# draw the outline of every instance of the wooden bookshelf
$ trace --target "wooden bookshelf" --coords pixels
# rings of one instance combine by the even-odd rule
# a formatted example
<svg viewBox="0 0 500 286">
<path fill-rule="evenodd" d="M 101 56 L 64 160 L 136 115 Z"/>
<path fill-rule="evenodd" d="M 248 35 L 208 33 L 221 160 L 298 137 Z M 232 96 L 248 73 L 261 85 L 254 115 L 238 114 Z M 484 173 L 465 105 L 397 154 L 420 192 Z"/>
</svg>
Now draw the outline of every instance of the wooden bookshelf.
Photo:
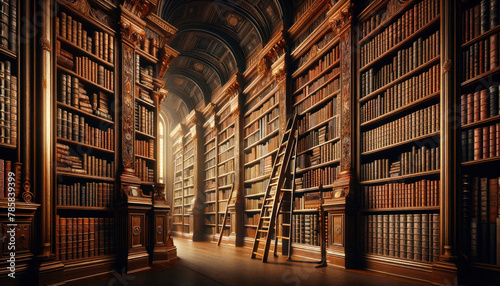
<svg viewBox="0 0 500 286">
<path fill-rule="evenodd" d="M 174 142 L 172 146 L 174 163 L 173 199 L 173 221 L 173 230 L 177 235 L 177 233 L 182 234 L 184 230 L 183 222 L 184 208 L 183 198 L 184 182 L 183 176 L 184 172 L 184 165 L 183 152 L 184 146 L 183 141 L 183 137 L 180 125 L 172 131 L 171 137 L 173 138 Z"/>
<path fill-rule="evenodd" d="M 359 246 L 367 256 L 384 257 L 396 272 L 405 270 L 397 268 L 400 263 L 430 263 L 439 259 L 441 181 L 440 156 L 440 88 L 440 24 L 441 18 L 439 1 L 429 0 L 415 0 L 388 7 L 394 4 L 390 1 L 378 1 L 369 6 L 370 10 L 362 11 L 358 20 L 361 31 L 359 37 L 358 73 L 359 85 L 358 112 L 360 141 L 359 166 L 360 194 L 358 198 L 361 208 L 360 231 L 364 234 Z M 371 259 L 368 268 L 381 269 Z M 400 239 L 400 234 L 410 235 L 412 240 Z M 397 240 L 393 234 L 398 229 Z"/>
<path fill-rule="evenodd" d="M 207 117 L 203 126 L 204 142 L 203 148 L 204 172 L 204 177 L 203 186 L 205 194 L 204 225 L 203 234 L 209 237 L 209 240 L 214 240 L 215 236 L 217 233 L 217 217 L 218 209 L 217 207 L 218 203 L 217 196 L 218 192 L 217 187 L 217 166 L 218 134 L 216 120 L 214 114 L 209 114 L 213 112 L 213 106 L 211 111 L 208 111 Z"/>
</svg>

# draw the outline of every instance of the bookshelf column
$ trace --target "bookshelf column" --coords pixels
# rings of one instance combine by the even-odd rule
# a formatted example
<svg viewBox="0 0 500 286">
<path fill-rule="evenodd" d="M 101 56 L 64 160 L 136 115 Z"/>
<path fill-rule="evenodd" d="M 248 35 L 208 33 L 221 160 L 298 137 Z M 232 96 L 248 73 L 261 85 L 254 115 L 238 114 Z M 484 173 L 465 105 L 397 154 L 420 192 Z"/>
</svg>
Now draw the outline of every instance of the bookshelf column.
<svg viewBox="0 0 500 286">
<path fill-rule="evenodd" d="M 341 106 L 340 113 L 340 140 L 341 144 L 340 171 L 338 178 L 333 183 L 331 193 L 324 196 L 324 203 L 323 207 L 327 214 L 327 244 L 331 262 L 341 265 L 347 268 L 353 268 L 356 260 L 355 255 L 356 240 L 355 227 L 355 210 L 353 206 L 355 196 L 356 178 L 353 162 L 355 152 L 354 145 L 355 140 L 353 130 L 355 130 L 353 109 L 354 71 L 354 58 L 353 47 L 355 47 L 353 32 L 351 28 L 352 18 L 352 1 L 344 1 L 336 4 L 328 14 L 331 27 L 337 34 L 339 38 L 340 54 L 340 92 L 339 97 Z"/>
<path fill-rule="evenodd" d="M 234 189 L 235 193 L 232 196 L 236 195 L 236 201 L 234 198 L 230 201 L 228 201 L 229 209 L 231 220 L 231 232 L 230 236 L 235 236 L 235 246 L 243 246 L 244 240 L 244 220 L 243 215 L 244 211 L 243 184 L 244 172 L 242 155 L 243 141 L 243 119 L 241 109 L 242 104 L 241 103 L 242 92 L 241 87 L 241 75 L 237 74 L 235 80 L 228 89 L 228 94 L 233 95 L 234 97 L 230 104 L 231 104 L 231 110 L 235 125 L 234 152 L 234 185 L 235 183 Z"/>
</svg>

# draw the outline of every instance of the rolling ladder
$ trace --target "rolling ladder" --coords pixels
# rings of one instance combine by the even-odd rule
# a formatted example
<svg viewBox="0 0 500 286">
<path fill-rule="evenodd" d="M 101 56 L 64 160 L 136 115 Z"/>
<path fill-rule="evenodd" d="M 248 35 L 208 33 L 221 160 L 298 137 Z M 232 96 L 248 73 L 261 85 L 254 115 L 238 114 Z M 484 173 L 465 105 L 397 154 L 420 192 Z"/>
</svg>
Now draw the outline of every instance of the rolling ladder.
<svg viewBox="0 0 500 286">
<path fill-rule="evenodd" d="M 256 231 L 256 235 L 252 251 L 251 258 L 261 258 L 263 262 L 267 261 L 269 251 L 273 235 L 275 232 L 276 221 L 279 214 L 288 214 L 280 211 L 285 204 L 289 204 L 289 208 L 288 212 L 289 216 L 288 221 L 281 224 L 288 231 L 282 231 L 288 235 L 275 236 L 275 242 L 274 253 L 276 256 L 278 239 L 288 240 L 288 257 L 290 260 L 291 250 L 291 246 L 293 199 L 293 194 L 295 186 L 295 165 L 292 180 L 292 188 L 288 189 L 284 188 L 286 180 L 286 173 L 294 150 L 296 156 L 297 148 L 297 116 L 288 120 L 287 127 L 280 144 L 276 158 L 272 168 L 271 175 L 265 194 Z M 263 242 L 263 247 L 260 246 Z"/>
</svg>

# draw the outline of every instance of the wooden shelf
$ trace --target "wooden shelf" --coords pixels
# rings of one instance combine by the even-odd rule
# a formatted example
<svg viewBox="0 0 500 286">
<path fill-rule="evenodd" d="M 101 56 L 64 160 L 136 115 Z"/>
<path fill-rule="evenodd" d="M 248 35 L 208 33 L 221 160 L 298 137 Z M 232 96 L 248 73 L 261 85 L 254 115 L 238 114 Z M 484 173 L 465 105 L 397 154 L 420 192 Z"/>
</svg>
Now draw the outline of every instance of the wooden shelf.
<svg viewBox="0 0 500 286">
<path fill-rule="evenodd" d="M 246 151 L 252 148 L 253 147 L 258 145 L 264 142 L 273 137 L 279 133 L 279 129 L 277 129 L 275 130 L 269 134 L 255 142 L 248 146 L 244 148 L 244 151 Z"/>
<path fill-rule="evenodd" d="M 247 128 L 254 123 L 260 119 L 267 115 L 277 107 L 279 107 L 279 103 L 280 102 L 276 103 L 264 112 L 262 113 L 261 114 L 246 125 L 242 128 L 246 129 Z"/>
<path fill-rule="evenodd" d="M 232 135 L 230 135 L 225 139 L 218 143 L 220 144 L 218 144 L 219 146 L 225 143 L 235 136 L 234 132 Z"/>
<path fill-rule="evenodd" d="M 156 159 L 145 156 L 140 155 L 136 154 L 135 153 L 135 157 L 140 158 L 146 160 L 148 160 L 152 162 L 156 162 Z"/>
<path fill-rule="evenodd" d="M 340 159 L 336 159 L 328 162 L 317 164 L 316 165 L 301 169 L 297 169 L 296 172 L 298 174 L 304 173 L 308 171 L 324 167 L 335 164 L 340 162 Z"/>
<path fill-rule="evenodd" d="M 231 157 L 227 159 L 225 159 L 225 160 L 218 163 L 218 166 L 222 165 L 227 162 L 234 159 L 234 155 L 233 157 Z M 231 148 L 235 148 L 233 147 L 235 146 L 231 147 Z"/>
<path fill-rule="evenodd" d="M 135 83 L 137 86 L 149 92 L 153 92 L 153 89 L 140 82 L 136 80 Z"/>
<path fill-rule="evenodd" d="M 111 178 L 105 177 L 96 176 L 84 174 L 79 174 L 67 172 L 63 172 L 57 171 L 57 176 L 61 176 L 77 178 L 89 180 L 96 180 L 110 182 L 115 182 L 115 178 Z"/>
<path fill-rule="evenodd" d="M 80 109 L 64 103 L 58 101 L 57 104 L 57 106 L 62 108 L 67 109 L 73 112 L 75 112 L 81 115 L 83 115 L 89 118 L 94 120 L 99 121 L 105 122 L 111 125 L 114 125 L 114 122 L 112 121 L 98 116 L 87 112 Z"/>
<path fill-rule="evenodd" d="M 386 146 L 385 147 L 372 150 L 364 152 L 361 153 L 362 156 L 376 153 L 389 150 L 393 148 L 403 146 L 414 142 L 417 141 L 432 137 L 437 136 L 441 133 L 438 131 L 439 132 L 434 132 L 429 134 L 423 135 L 404 141 Z"/>
<path fill-rule="evenodd" d="M 461 126 L 462 130 L 467 129 L 469 129 L 480 126 L 490 123 L 497 122 L 495 121 L 500 121 L 500 115 L 495 116 L 491 117 L 482 120 L 476 121 L 475 122 L 463 125 Z"/>
<path fill-rule="evenodd" d="M 78 78 L 79 80 L 96 88 L 109 93 L 114 94 L 114 91 L 106 88 L 85 78 L 70 70 L 60 65 L 56 65 L 59 70 Z"/>
<path fill-rule="evenodd" d="M 429 171 L 412 174 L 404 175 L 393 177 L 386 178 L 373 180 L 365 181 L 361 181 L 360 184 L 363 185 L 367 185 L 381 183 L 396 181 L 401 181 L 406 179 L 410 179 L 429 176 L 435 175 L 439 175 L 441 171 L 439 170 L 432 170 L 434 171 Z"/>
<path fill-rule="evenodd" d="M 420 105 L 424 103 L 432 100 L 437 98 L 440 94 L 440 92 L 436 92 L 436 93 L 431 94 L 419 99 L 415 101 L 413 101 L 406 105 L 393 110 L 386 113 L 373 119 L 372 119 L 361 124 L 361 127 L 365 127 L 372 124 L 379 122 L 396 115 L 404 112 Z"/>
<path fill-rule="evenodd" d="M 154 109 L 156 108 L 154 104 L 147 101 L 139 97 L 135 97 L 136 102 L 137 102 L 142 105 L 150 109 Z"/>
<path fill-rule="evenodd" d="M 306 188 L 298 189 L 295 190 L 295 194 L 300 194 L 309 192 L 313 192 L 320 191 L 329 190 L 333 188 L 333 185 L 324 185 L 320 187 L 320 186 Z"/>
<path fill-rule="evenodd" d="M 227 124 L 229 125 L 219 131 L 218 134 L 219 135 L 220 135 L 225 131 L 232 127 L 233 125 L 234 127 L 235 122 L 231 122 L 233 123 Z"/>
<path fill-rule="evenodd" d="M 440 17 L 439 15 L 433 19 L 428 23 L 416 31 L 411 35 L 398 43 L 376 58 L 359 69 L 360 74 L 361 73 L 367 70 L 372 67 L 379 62 L 384 58 L 392 54 L 408 43 L 412 41 L 417 39 L 422 33 L 428 31 L 430 27 L 434 26 L 435 24 L 439 23 Z"/>
<path fill-rule="evenodd" d="M 332 117 L 331 117 L 320 123 L 314 126 L 299 134 L 299 137 L 302 137 L 306 135 L 310 132 L 323 126 L 328 124 L 336 115 Z"/>
<path fill-rule="evenodd" d="M 138 54 L 144 59 L 145 59 L 150 62 L 150 63 L 155 64 L 158 62 L 158 59 L 152 55 L 143 50 L 139 48 L 136 48 L 135 51 Z"/>
<path fill-rule="evenodd" d="M 331 100 L 332 99 L 340 94 L 340 90 L 337 90 L 326 97 L 320 100 L 305 110 L 298 114 L 299 116 L 303 116 L 307 113 L 312 111 L 326 103 L 330 102 Z"/>
<path fill-rule="evenodd" d="M 246 212 L 251 213 L 255 212 L 259 212 L 262 210 L 260 209 L 250 209 L 243 211 Z"/>
<path fill-rule="evenodd" d="M 75 50 L 86 56 L 91 58 L 93 60 L 98 62 L 103 65 L 105 65 L 109 68 L 114 68 L 114 64 L 113 64 L 82 48 L 70 41 L 66 39 L 59 35 L 58 35 L 56 39 Z"/>
<path fill-rule="evenodd" d="M 493 28 L 468 41 L 462 44 L 461 47 L 461 48 L 465 48 L 487 38 L 488 38 L 492 35 L 496 34 L 496 33 L 500 32 L 500 25 L 498 25 Z"/>
<path fill-rule="evenodd" d="M 402 82 L 409 78 L 410 78 L 420 73 L 431 66 L 438 63 L 440 58 L 440 56 L 439 55 L 434 58 L 430 60 L 416 68 L 412 70 L 392 81 L 363 97 L 359 99 L 359 102 L 364 102 L 375 97 L 377 95 Z"/>
<path fill-rule="evenodd" d="M 0 148 L 13 149 L 17 149 L 17 146 L 15 145 L 10 144 L 0 143 Z"/>
<path fill-rule="evenodd" d="M 497 66 L 497 67 L 493 69 L 476 76 L 472 78 L 461 83 L 461 87 L 464 88 L 476 83 L 477 82 L 485 79 L 486 77 L 495 75 L 500 73 L 500 66 Z"/>
<path fill-rule="evenodd" d="M 321 147 L 321 146 L 336 142 L 336 141 L 340 140 L 340 137 L 336 137 L 336 138 L 329 140 L 325 142 L 309 148 L 303 151 L 297 153 L 297 155 L 302 155 L 302 154 L 310 152 L 317 148 Z"/>
<path fill-rule="evenodd" d="M 104 207 L 97 207 L 79 206 L 57 206 L 56 208 L 57 210 L 76 211 L 97 211 L 104 212 L 102 211 L 110 212 L 115 210 L 114 208 Z"/>
<path fill-rule="evenodd" d="M 363 209 L 359 210 L 363 213 L 386 212 L 409 212 L 414 211 L 418 212 L 427 211 L 439 211 L 441 207 L 437 206 L 423 206 L 421 207 L 402 207 L 382 208 Z"/>
<path fill-rule="evenodd" d="M 275 96 L 277 91 L 278 91 L 281 86 L 281 84 L 279 84 L 275 87 L 255 105 L 251 108 L 247 110 L 245 112 L 247 115 L 262 106 L 267 100 L 273 96 Z M 246 104 L 249 102 L 250 102 L 263 92 L 265 90 L 261 90 L 259 94 L 255 95 L 253 95 L 251 99 L 248 100 Z M 277 102 L 279 102 L 279 98 L 274 100 Z"/>
<path fill-rule="evenodd" d="M 299 209 L 295 210 L 294 208 L 293 212 L 294 214 L 297 213 L 317 213 L 320 211 L 317 209 Z"/>
<path fill-rule="evenodd" d="M 496 156 L 498 157 L 493 157 L 482 159 L 470 161 L 464 162 L 460 164 L 463 166 L 473 166 L 488 163 L 496 162 L 500 162 L 500 157 Z"/>
<path fill-rule="evenodd" d="M 274 83 L 272 82 L 274 81 L 270 80 L 260 89 L 254 93 L 253 92 L 252 96 L 245 101 L 244 105 L 249 105 L 247 104 L 253 101 L 253 100 L 259 96 L 268 88 Z M 270 92 L 259 102 L 263 103 L 266 98 L 270 97 L 273 93 L 274 92 Z M 260 104 L 256 104 L 255 106 L 248 110 L 247 109 L 247 113 L 253 111 L 251 110 L 260 106 Z M 258 82 L 262 80 L 261 76 L 254 81 L 254 82 Z M 272 89 L 272 91 L 276 89 L 279 85 L 278 85 Z M 243 92 L 246 93 L 250 93 L 248 92 Z"/>
<path fill-rule="evenodd" d="M 57 0 L 57 3 L 62 6 L 71 11 L 72 13 L 73 18 L 77 17 L 78 19 L 91 25 L 111 35 L 115 34 L 114 28 L 106 26 L 106 25 L 97 21 L 90 17 L 87 17 L 81 16 L 81 12 L 77 10 L 66 1 L 64 0 Z"/>
<path fill-rule="evenodd" d="M 257 182 L 262 181 L 266 179 L 271 177 L 271 174 L 265 174 L 267 175 L 262 175 L 255 178 L 254 178 L 247 180 L 244 181 L 244 184 L 248 184 Z"/>
<path fill-rule="evenodd" d="M 3 55 L 10 57 L 10 59 L 15 60 L 17 60 L 17 54 L 9 50 L 2 47 L 0 47 L 0 54 Z"/>
<path fill-rule="evenodd" d="M 221 189 L 225 189 L 233 187 L 232 186 L 232 184 L 227 185 L 219 186 L 216 188 Z"/>
<path fill-rule="evenodd" d="M 83 143 L 76 141 L 71 140 L 58 137 L 57 136 L 57 141 L 62 143 L 75 146 L 79 146 L 88 148 L 92 150 L 93 151 L 95 150 L 103 153 L 110 154 L 114 154 L 114 151 L 112 150 L 107 149 L 98 147 L 91 145 Z"/>
<path fill-rule="evenodd" d="M 299 75 L 308 70 L 311 65 L 315 63 L 321 58 L 329 51 L 332 51 L 333 47 L 339 43 L 341 38 L 337 36 L 332 39 L 330 43 L 326 44 L 321 50 L 318 50 L 317 54 L 313 58 L 309 60 L 295 71 L 295 72 L 292 73 L 292 78 L 294 79 L 298 77 Z M 294 59 L 295 62 L 298 59 Z"/>
<path fill-rule="evenodd" d="M 157 139 L 154 136 L 140 131 L 139 130 L 135 130 L 136 135 L 140 135 L 144 137 L 146 137 L 150 139 Z"/>
<path fill-rule="evenodd" d="M 265 192 L 261 193 L 254 194 L 246 195 L 245 194 L 245 198 L 251 198 L 260 197 L 265 195 Z"/>
<path fill-rule="evenodd" d="M 340 65 L 340 59 L 339 59 L 333 63 L 328 67 L 326 68 L 316 76 L 309 80 L 304 84 L 296 90 L 293 92 L 292 96 L 294 96 L 300 93 L 304 88 L 318 79 L 324 75 L 334 67 Z"/>
<path fill-rule="evenodd" d="M 261 160 L 271 155 L 272 155 L 278 151 L 278 149 L 274 149 L 276 150 L 266 153 L 268 154 L 262 155 L 262 156 L 258 158 L 248 162 L 244 164 L 244 167 L 246 167 L 250 165 L 252 165 L 256 163 L 260 162 L 260 159 Z"/>
<path fill-rule="evenodd" d="M 220 174 L 217 176 L 222 177 L 233 174 L 236 172 L 234 170 L 226 173 Z"/>
<path fill-rule="evenodd" d="M 304 98 L 297 102 L 293 104 L 293 108 L 294 107 L 306 100 L 317 92 L 336 79 L 340 77 L 340 73 L 338 73 L 328 80 L 326 81 L 314 90 L 310 92 L 308 92 L 307 96 L 304 97 Z M 337 90 L 332 93 L 333 94 L 340 92 L 340 89 Z"/>
</svg>

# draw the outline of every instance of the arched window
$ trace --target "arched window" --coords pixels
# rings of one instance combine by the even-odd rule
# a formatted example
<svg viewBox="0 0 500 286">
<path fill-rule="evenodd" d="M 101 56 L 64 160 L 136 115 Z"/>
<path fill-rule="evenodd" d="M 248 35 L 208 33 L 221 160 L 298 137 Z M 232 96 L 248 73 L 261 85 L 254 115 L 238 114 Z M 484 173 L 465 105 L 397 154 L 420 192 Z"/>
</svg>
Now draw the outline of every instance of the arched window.
<svg viewBox="0 0 500 286">
<path fill-rule="evenodd" d="M 166 150 L 167 146 L 166 138 L 165 134 L 167 134 L 167 130 L 166 117 L 163 112 L 160 112 L 159 121 L 158 147 L 158 177 L 159 183 L 166 183 L 167 178 L 166 171 L 166 164 L 167 160 L 166 156 L 167 152 Z"/>
</svg>

